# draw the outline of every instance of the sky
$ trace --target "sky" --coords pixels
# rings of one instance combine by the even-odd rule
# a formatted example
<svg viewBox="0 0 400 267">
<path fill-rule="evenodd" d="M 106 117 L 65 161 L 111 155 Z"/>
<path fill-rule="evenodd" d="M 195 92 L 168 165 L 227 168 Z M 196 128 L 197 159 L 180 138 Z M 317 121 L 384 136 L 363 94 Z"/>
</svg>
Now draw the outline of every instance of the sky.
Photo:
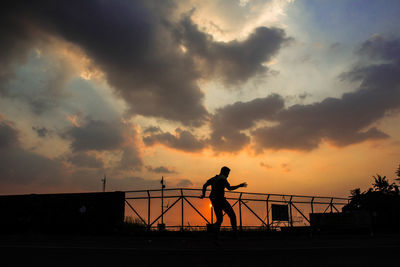
<svg viewBox="0 0 400 267">
<path fill-rule="evenodd" d="M 107 190 L 157 189 L 163 175 L 168 188 L 181 187 L 200 188 L 206 180 L 217 174 L 223 165 L 232 168 L 229 180 L 232 185 L 247 181 L 247 192 L 319 195 L 344 197 L 356 187 L 367 190 L 376 174 L 386 175 L 392 182 L 400 162 L 400 20 L 400 2 L 396 0 L 379 1 L 365 0 L 342 1 L 282 0 L 215 0 L 149 1 L 123 0 L 107 1 L 91 0 L 83 1 L 13 0 L 3 6 L 0 18 L 0 53 L 2 61 L 0 68 L 0 194 L 15 194 L 101 191 L 101 179 L 107 175 Z"/>
</svg>

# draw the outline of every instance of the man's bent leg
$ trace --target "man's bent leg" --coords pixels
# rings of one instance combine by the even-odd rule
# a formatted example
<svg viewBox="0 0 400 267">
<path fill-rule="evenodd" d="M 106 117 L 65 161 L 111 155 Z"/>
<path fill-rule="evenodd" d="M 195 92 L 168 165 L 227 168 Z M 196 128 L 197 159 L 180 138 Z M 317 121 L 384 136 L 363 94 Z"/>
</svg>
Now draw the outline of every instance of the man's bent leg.
<svg viewBox="0 0 400 267">
<path fill-rule="evenodd" d="M 233 232 L 237 232 L 237 222 L 235 213 L 229 202 L 225 199 L 223 209 L 225 212 L 229 217 L 231 222 Z"/>
<path fill-rule="evenodd" d="M 222 223 L 223 221 L 223 212 L 221 203 L 218 201 L 213 200 L 212 203 L 215 215 L 216 215 L 216 223 L 214 225 L 216 229 L 216 231 L 219 231 Z"/>
</svg>

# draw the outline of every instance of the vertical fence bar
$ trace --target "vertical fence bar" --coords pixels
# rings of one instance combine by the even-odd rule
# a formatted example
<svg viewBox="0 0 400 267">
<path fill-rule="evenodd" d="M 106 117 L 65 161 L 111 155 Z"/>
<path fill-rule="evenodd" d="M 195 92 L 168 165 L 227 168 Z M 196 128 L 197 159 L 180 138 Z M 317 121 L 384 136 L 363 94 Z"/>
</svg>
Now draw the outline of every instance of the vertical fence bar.
<svg viewBox="0 0 400 267">
<path fill-rule="evenodd" d="M 241 207 L 242 203 L 241 204 L 242 193 L 240 193 L 239 200 L 239 219 L 240 223 L 239 230 L 242 231 L 242 211 Z"/>
<path fill-rule="evenodd" d="M 269 202 L 270 194 L 268 194 L 266 201 L 266 207 L 267 217 L 266 215 L 267 223 L 268 227 L 266 228 L 270 229 L 269 213 Z"/>
<path fill-rule="evenodd" d="M 292 200 L 293 196 L 290 196 L 289 205 L 290 220 L 290 226 L 293 227 L 293 223 L 292 210 Z"/>
<path fill-rule="evenodd" d="M 313 204 L 314 200 L 314 197 L 312 197 L 311 202 L 311 213 L 314 213 L 314 202 Z"/>
<path fill-rule="evenodd" d="M 150 224 L 151 224 L 150 219 L 151 215 L 150 217 L 151 214 L 150 212 L 151 206 L 151 199 L 150 192 L 151 191 L 147 190 L 148 200 L 148 227 L 150 231 Z"/>
<path fill-rule="evenodd" d="M 164 179 L 162 175 L 162 179 L 161 182 L 162 180 L 161 193 L 161 224 L 164 224 L 164 211 L 163 213 L 164 209 L 164 186 L 165 188 L 164 183 Z"/>
<path fill-rule="evenodd" d="M 330 205 L 330 212 L 333 213 L 333 198 L 331 198 Z"/>
<path fill-rule="evenodd" d="M 185 230 L 184 229 L 184 202 L 183 191 L 181 188 L 180 192 L 181 190 L 181 231 Z"/>
</svg>

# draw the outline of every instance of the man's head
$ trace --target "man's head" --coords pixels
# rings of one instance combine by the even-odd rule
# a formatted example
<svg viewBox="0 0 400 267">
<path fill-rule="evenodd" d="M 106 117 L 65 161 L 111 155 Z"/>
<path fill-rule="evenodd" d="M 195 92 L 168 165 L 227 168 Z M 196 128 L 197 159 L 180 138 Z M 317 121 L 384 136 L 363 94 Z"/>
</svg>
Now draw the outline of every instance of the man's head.
<svg viewBox="0 0 400 267">
<path fill-rule="evenodd" d="M 227 167 L 225 166 L 221 168 L 220 174 L 226 176 L 224 177 L 228 177 L 230 172 L 230 169 Z"/>
</svg>

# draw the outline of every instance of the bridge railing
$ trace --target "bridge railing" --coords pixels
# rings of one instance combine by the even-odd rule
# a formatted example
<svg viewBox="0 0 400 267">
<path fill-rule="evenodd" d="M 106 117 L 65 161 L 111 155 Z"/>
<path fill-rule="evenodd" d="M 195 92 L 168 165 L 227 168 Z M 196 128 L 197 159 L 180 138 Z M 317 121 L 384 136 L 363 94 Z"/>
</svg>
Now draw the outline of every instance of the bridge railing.
<svg viewBox="0 0 400 267">
<path fill-rule="evenodd" d="M 346 198 L 318 196 L 275 194 L 232 191 L 226 191 L 226 198 L 230 202 L 236 213 L 239 229 L 256 228 L 276 229 L 281 227 L 304 226 L 310 226 L 310 213 L 316 213 L 339 212 L 341 208 L 350 201 Z M 163 189 L 143 190 L 125 191 L 126 214 L 137 219 L 149 229 L 156 229 L 161 226 L 171 229 L 187 230 L 196 229 L 205 229 L 207 224 L 212 224 L 214 221 L 213 209 L 208 198 L 200 199 L 201 189 L 185 188 L 173 188 L 171 189 Z M 282 220 L 273 216 L 272 211 L 274 205 L 287 206 L 287 219 Z M 230 225 L 229 220 L 225 219 L 222 227 L 226 227 Z"/>
</svg>

